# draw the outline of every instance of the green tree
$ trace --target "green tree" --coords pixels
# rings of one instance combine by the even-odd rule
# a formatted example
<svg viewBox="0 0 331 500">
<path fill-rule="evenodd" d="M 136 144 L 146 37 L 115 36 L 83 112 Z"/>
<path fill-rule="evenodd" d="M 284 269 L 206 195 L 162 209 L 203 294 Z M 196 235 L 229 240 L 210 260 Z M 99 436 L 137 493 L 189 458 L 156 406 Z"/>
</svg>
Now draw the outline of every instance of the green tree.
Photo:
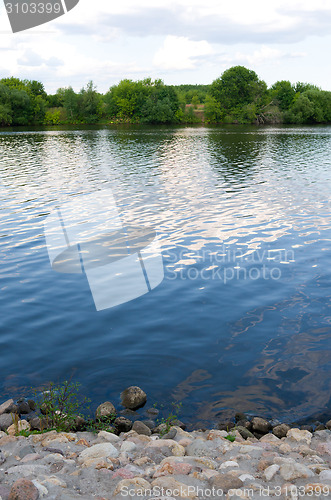
<svg viewBox="0 0 331 500">
<path fill-rule="evenodd" d="M 289 81 L 283 80 L 282 81 L 278 81 L 271 87 L 270 92 L 271 97 L 274 103 L 283 111 L 288 110 L 295 97 L 296 93 L 295 87 Z"/>
<path fill-rule="evenodd" d="M 211 86 L 210 93 L 224 109 L 231 112 L 253 102 L 260 104 L 265 102 L 267 94 L 267 87 L 265 82 L 259 79 L 255 72 L 242 66 L 235 66 L 225 71 L 222 76 L 214 81 Z"/>
</svg>

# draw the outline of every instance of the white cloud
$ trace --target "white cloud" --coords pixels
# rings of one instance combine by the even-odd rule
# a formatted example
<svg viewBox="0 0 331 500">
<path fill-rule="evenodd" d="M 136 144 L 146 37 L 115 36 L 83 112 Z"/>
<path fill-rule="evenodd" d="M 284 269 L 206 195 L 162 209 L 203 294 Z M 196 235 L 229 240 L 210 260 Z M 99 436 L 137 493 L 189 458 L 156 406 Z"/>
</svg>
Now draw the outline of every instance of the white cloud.
<svg viewBox="0 0 331 500">
<path fill-rule="evenodd" d="M 176 69 L 180 70 L 185 69 L 192 69 L 197 65 L 199 56 L 208 55 L 212 53 L 212 49 L 210 45 L 207 41 L 192 41 L 185 37 L 181 37 L 169 35 L 165 39 L 162 47 L 155 54 L 153 62 L 156 66 L 165 69 Z"/>
</svg>

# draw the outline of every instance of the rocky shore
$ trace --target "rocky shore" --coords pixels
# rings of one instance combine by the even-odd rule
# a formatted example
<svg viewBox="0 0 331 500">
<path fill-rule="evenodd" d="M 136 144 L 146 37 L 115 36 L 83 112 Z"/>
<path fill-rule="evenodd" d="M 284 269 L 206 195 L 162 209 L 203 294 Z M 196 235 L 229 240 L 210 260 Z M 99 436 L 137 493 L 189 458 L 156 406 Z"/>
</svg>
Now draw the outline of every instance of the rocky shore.
<svg viewBox="0 0 331 500">
<path fill-rule="evenodd" d="M 220 424 L 217 429 L 186 431 L 184 424 L 176 419 L 176 414 L 158 421 L 158 408 L 148 408 L 146 395 L 140 388 L 132 387 L 123 391 L 121 399 L 122 408 L 118 409 L 110 402 L 102 403 L 96 410 L 93 429 L 89 430 L 87 421 L 81 417 L 74 419 L 74 428 L 68 431 L 48 430 L 43 427 L 48 416 L 44 406 L 39 408 L 33 400 L 6 401 L 0 405 L 0 500 L 68 499 L 103 500 L 127 498 L 172 500 L 179 498 L 203 500 L 211 498 L 238 499 L 276 498 L 289 499 L 331 498 L 331 421 L 312 427 L 298 427 L 255 417 L 251 419 L 240 413 L 236 414 L 233 422 Z"/>
</svg>

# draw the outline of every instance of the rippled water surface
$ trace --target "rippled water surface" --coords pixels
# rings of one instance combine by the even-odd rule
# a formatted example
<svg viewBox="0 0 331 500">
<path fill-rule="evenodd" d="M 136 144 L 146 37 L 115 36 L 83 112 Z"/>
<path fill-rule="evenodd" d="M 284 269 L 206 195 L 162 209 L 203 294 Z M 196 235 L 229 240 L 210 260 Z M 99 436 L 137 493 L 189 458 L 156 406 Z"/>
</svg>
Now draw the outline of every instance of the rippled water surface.
<svg viewBox="0 0 331 500">
<path fill-rule="evenodd" d="M 290 420 L 331 411 L 330 371 L 331 367 L 330 248 L 331 127 L 275 128 L 230 127 L 216 128 L 123 128 L 105 129 L 0 132 L 0 312 L 0 397 L 22 395 L 50 380 L 59 381 L 72 376 L 96 404 L 106 399 L 118 402 L 119 392 L 128 385 L 139 385 L 148 393 L 150 404 L 182 401 L 181 419 L 208 424 L 233 413 L 233 409 Z M 44 222 L 50 212 L 69 201 L 84 204 L 84 195 L 111 188 L 118 206 L 131 225 L 156 229 L 161 244 L 165 276 L 161 284 L 148 293 L 126 303 L 97 312 L 85 274 L 59 274 L 51 268 L 44 233 Z"/>
</svg>

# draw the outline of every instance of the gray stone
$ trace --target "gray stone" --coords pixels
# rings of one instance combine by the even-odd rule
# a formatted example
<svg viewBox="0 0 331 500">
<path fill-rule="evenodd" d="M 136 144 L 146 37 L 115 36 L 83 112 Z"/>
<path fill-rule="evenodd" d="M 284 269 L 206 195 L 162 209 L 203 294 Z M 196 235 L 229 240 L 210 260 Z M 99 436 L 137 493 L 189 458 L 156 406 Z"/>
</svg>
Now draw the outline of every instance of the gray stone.
<svg viewBox="0 0 331 500">
<path fill-rule="evenodd" d="M 8 500 L 10 492 L 10 489 L 4 485 L 1 485 L 0 483 L 0 498 L 2 498 L 2 500 Z"/>
<path fill-rule="evenodd" d="M 23 402 L 18 403 L 18 413 L 21 414 L 29 414 L 31 411 L 29 404 L 25 401 L 21 401 Z"/>
<path fill-rule="evenodd" d="M 235 415 L 235 422 L 238 423 L 238 422 L 243 420 L 247 420 L 246 416 L 245 414 L 241 412 L 237 412 Z"/>
<path fill-rule="evenodd" d="M 175 438 L 177 433 L 177 429 L 173 428 L 171 428 L 167 433 L 162 436 L 163 439 L 173 439 Z"/>
<path fill-rule="evenodd" d="M 261 434 L 267 434 L 271 428 L 271 427 L 270 423 L 266 420 L 262 418 L 258 417 L 254 417 L 252 420 L 252 427 L 253 431 L 257 432 Z"/>
<path fill-rule="evenodd" d="M 20 449 L 18 455 L 20 458 L 24 458 L 26 455 L 30 454 L 34 454 L 35 452 L 35 450 L 33 446 L 31 445 L 27 445 Z"/>
<path fill-rule="evenodd" d="M 139 434 L 144 434 L 142 435 L 150 436 L 152 433 L 150 428 L 146 426 L 143 422 L 139 421 L 135 421 L 133 424 L 132 429 L 133 430 Z"/>
<path fill-rule="evenodd" d="M 302 425 L 300 428 L 300 430 L 306 430 L 310 432 L 311 433 L 313 433 L 313 427 L 310 425 Z"/>
<path fill-rule="evenodd" d="M 5 456 L 4 455 L 1 451 L 0 449 L 0 465 L 2 465 L 6 460 Z"/>
<path fill-rule="evenodd" d="M 240 434 L 244 439 L 253 438 L 254 436 L 249 430 L 249 429 L 243 426 L 237 426 L 236 428 L 239 432 Z"/>
<path fill-rule="evenodd" d="M 218 454 L 213 442 L 212 441 L 208 441 L 208 442 L 202 439 L 198 438 L 188 445 L 187 450 L 187 455 L 191 456 L 206 457 L 216 457 Z"/>
<path fill-rule="evenodd" d="M 13 399 L 9 399 L 0 405 L 0 415 L 5 414 L 3 413 L 8 413 L 12 412 L 12 408 L 17 406 L 14 403 Z"/>
<path fill-rule="evenodd" d="M 97 459 L 105 459 L 109 457 L 112 458 L 117 458 L 119 454 L 118 450 L 110 443 L 102 443 L 94 445 L 86 449 L 79 454 L 78 460 L 80 463 L 85 462 L 88 460 Z"/>
<path fill-rule="evenodd" d="M 95 418 L 101 420 L 109 418 L 116 416 L 116 410 L 114 406 L 111 402 L 107 401 L 99 405 L 96 411 Z"/>
<path fill-rule="evenodd" d="M 331 430 L 331 420 L 327 421 L 325 425 L 328 430 Z"/>
<path fill-rule="evenodd" d="M 153 429 L 154 429 L 156 424 L 154 423 L 156 422 L 150 419 L 145 420 L 141 421 L 148 427 L 152 430 Z"/>
<path fill-rule="evenodd" d="M 36 410 L 36 406 L 37 406 L 35 401 L 31 399 L 28 399 L 27 402 L 29 406 L 31 411 L 35 411 Z"/>
<path fill-rule="evenodd" d="M 116 429 L 118 433 L 125 432 L 129 432 L 132 428 L 132 421 L 124 417 L 118 417 L 114 422 L 115 429 Z"/>
<path fill-rule="evenodd" d="M 140 388 L 136 386 L 131 386 L 123 391 L 121 394 L 121 404 L 126 408 L 133 410 L 137 409 L 141 407 L 146 403 L 147 399 L 146 393 Z"/>
<path fill-rule="evenodd" d="M 0 416 L 0 430 L 4 431 L 13 424 L 13 418 L 11 414 L 5 413 L 1 415 Z"/>
<path fill-rule="evenodd" d="M 160 411 L 156 408 L 150 408 L 146 410 L 146 414 L 148 414 L 148 416 L 152 416 L 154 417 L 158 416 L 159 412 Z"/>
<path fill-rule="evenodd" d="M 290 429 L 290 427 L 288 424 L 284 424 L 284 423 L 274 427 L 272 431 L 274 435 L 280 439 L 284 437 L 286 437 L 287 433 Z"/>
<path fill-rule="evenodd" d="M 294 462 L 295 463 L 285 463 L 281 465 L 280 469 L 280 473 L 283 479 L 287 481 L 289 481 L 300 478 L 309 478 L 314 476 L 314 474 L 309 468 L 302 464 Z"/>
<path fill-rule="evenodd" d="M 224 473 L 213 477 L 210 481 L 212 487 L 213 487 L 217 490 L 221 490 L 224 492 L 222 493 L 226 493 L 231 489 L 238 489 L 242 487 L 244 483 L 237 477 L 233 476 L 233 475 L 228 473 Z"/>
</svg>

